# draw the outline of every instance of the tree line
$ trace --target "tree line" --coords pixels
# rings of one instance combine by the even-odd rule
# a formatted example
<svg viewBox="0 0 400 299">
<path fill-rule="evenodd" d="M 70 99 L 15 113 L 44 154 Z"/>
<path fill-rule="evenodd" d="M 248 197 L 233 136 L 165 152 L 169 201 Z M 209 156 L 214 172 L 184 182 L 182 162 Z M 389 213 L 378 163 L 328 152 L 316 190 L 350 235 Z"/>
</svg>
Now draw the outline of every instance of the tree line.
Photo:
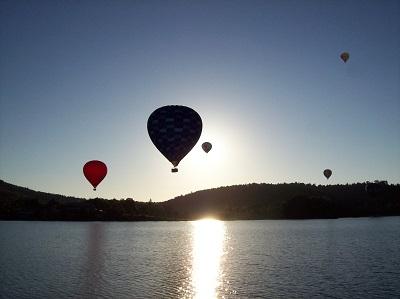
<svg viewBox="0 0 400 299">
<path fill-rule="evenodd" d="M 20 187 L 0 181 L 0 220 L 34 220 L 101 221 L 192 220 L 209 217 L 225 220 L 282 219 L 305 219 L 379 216 L 400 216 L 400 185 L 389 184 L 385 181 L 374 181 L 382 187 L 378 194 L 368 194 L 365 189 L 367 183 L 358 183 L 342 185 L 320 185 L 299 183 L 265 184 L 247 184 L 222 187 L 198 191 L 189 194 L 178 196 L 164 202 L 142 202 L 129 198 L 117 200 L 100 198 L 84 199 L 34 191 L 27 188 Z"/>
</svg>

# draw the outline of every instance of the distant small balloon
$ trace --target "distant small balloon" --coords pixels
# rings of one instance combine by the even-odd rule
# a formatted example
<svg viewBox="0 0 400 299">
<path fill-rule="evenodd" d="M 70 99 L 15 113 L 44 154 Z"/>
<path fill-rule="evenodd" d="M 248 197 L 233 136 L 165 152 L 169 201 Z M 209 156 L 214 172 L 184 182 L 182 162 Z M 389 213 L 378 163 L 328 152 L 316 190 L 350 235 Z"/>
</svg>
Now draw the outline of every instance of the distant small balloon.
<svg viewBox="0 0 400 299">
<path fill-rule="evenodd" d="M 349 58 L 349 53 L 345 52 L 343 53 L 342 53 L 340 57 L 341 57 L 342 60 L 346 63 Z"/>
<path fill-rule="evenodd" d="M 329 169 L 325 169 L 323 172 L 324 175 L 328 180 L 329 178 L 332 174 L 332 171 Z"/>
<path fill-rule="evenodd" d="M 205 142 L 202 144 L 202 148 L 207 154 L 212 148 L 212 144 L 209 142 Z"/>
<path fill-rule="evenodd" d="M 107 168 L 106 164 L 101 161 L 95 160 L 93 160 L 88 162 L 84 165 L 83 170 L 84 175 L 88 181 L 92 184 L 93 188 L 94 192 L 100 183 L 105 177 L 107 173 Z"/>
</svg>

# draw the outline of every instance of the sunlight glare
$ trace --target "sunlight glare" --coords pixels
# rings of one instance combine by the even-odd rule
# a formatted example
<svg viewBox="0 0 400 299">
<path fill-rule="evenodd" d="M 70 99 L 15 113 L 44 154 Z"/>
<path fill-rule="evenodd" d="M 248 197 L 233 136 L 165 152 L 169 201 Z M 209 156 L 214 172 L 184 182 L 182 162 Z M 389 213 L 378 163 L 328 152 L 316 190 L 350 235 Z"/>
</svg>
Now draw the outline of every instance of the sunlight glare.
<svg viewBox="0 0 400 299">
<path fill-rule="evenodd" d="M 230 157 L 223 156 L 227 154 L 226 147 L 222 139 L 217 142 L 212 143 L 212 150 L 208 153 L 204 152 L 200 145 L 204 142 L 208 140 L 200 140 L 196 146 L 191 152 L 188 156 L 187 163 L 191 165 L 187 167 L 191 167 L 195 169 L 202 169 L 207 170 L 211 167 L 214 167 L 219 164 L 225 159 Z"/>
<path fill-rule="evenodd" d="M 232 143 L 229 134 L 221 135 L 215 134 L 208 134 L 208 139 L 201 138 L 189 154 L 185 157 L 184 164 L 187 169 L 191 169 L 203 178 L 212 181 L 221 177 L 221 174 L 226 172 L 234 164 L 234 157 L 237 156 L 237 148 Z M 212 148 L 209 153 L 204 152 L 201 146 L 206 140 L 212 144 Z"/>
<path fill-rule="evenodd" d="M 217 288 L 219 287 L 222 282 L 222 271 L 220 267 L 221 261 L 223 254 L 224 232 L 224 223 L 221 221 L 209 219 L 193 221 L 194 231 L 192 284 L 195 294 L 195 298 L 217 298 L 218 294 Z"/>
</svg>

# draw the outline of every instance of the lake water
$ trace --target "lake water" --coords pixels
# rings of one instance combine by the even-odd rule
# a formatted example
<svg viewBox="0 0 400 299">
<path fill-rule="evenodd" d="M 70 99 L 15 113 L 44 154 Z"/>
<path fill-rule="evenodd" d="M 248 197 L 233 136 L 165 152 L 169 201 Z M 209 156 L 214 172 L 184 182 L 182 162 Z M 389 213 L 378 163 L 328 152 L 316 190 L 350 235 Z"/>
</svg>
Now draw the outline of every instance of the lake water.
<svg viewBox="0 0 400 299">
<path fill-rule="evenodd" d="M 377 218 L 337 219 L 331 220 L 251 221 L 137 222 L 38 222 L 0 221 L 0 298 L 353 298 L 400 298 L 400 216 Z"/>
</svg>

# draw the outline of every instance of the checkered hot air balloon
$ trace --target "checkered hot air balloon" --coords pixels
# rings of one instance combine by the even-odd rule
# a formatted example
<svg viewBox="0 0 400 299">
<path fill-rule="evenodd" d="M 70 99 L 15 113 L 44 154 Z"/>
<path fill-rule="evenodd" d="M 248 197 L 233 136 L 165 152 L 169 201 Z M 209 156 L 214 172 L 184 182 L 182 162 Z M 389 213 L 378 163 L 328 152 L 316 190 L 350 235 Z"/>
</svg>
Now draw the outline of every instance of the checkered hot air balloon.
<svg viewBox="0 0 400 299">
<path fill-rule="evenodd" d="M 177 167 L 180 162 L 192 149 L 200 138 L 202 130 L 202 121 L 200 115 L 195 111 L 189 107 L 176 105 L 170 105 L 158 108 L 150 115 L 147 124 L 148 134 L 153 143 L 160 152 L 171 162 L 174 167 L 171 172 L 176 172 L 178 171 Z"/>
</svg>

